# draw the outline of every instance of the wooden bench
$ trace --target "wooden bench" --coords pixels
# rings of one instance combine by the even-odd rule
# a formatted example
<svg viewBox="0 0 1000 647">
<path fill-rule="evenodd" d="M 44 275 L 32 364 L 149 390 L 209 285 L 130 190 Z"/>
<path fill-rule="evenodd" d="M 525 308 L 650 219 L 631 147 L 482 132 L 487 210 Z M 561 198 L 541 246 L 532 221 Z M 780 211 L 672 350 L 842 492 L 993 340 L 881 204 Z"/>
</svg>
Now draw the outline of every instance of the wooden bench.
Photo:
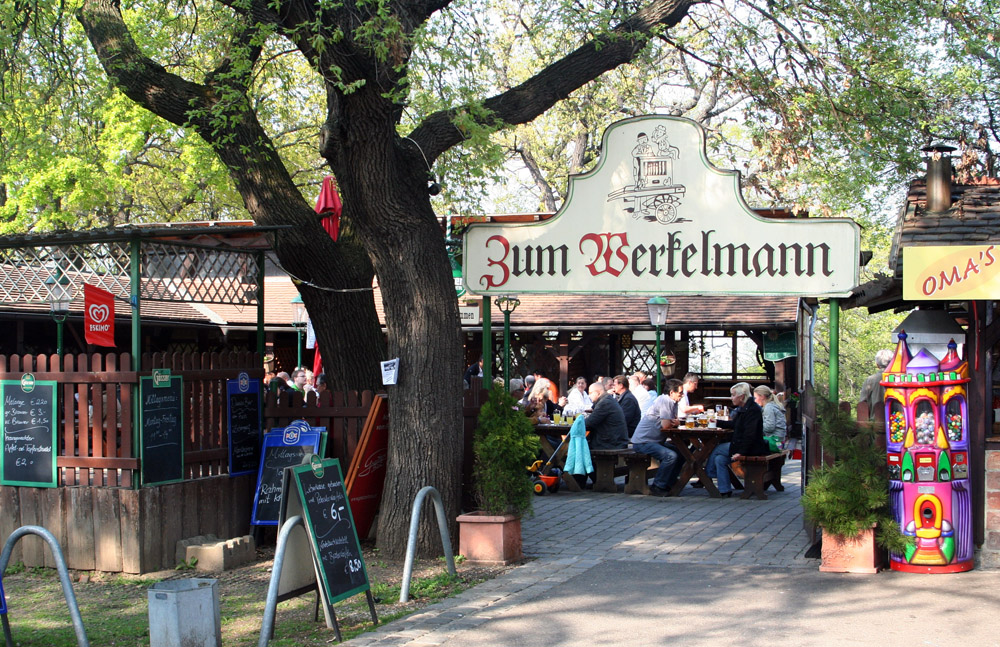
<svg viewBox="0 0 1000 647">
<path fill-rule="evenodd" d="M 635 493 L 648 494 L 647 471 L 650 465 L 650 456 L 638 452 L 632 449 L 611 449 L 607 450 L 592 450 L 591 455 L 595 470 L 595 481 L 593 489 L 596 492 L 618 492 L 614 479 L 621 465 L 625 465 L 622 473 L 628 472 L 628 479 L 624 489 L 625 493 Z"/>
<path fill-rule="evenodd" d="M 776 491 L 785 491 L 780 481 L 781 477 L 781 469 L 786 460 L 787 452 L 783 451 L 763 456 L 744 456 L 732 463 L 733 471 L 744 480 L 744 488 L 740 499 L 747 499 L 754 496 L 762 500 L 767 500 L 766 489 L 772 485 Z"/>
</svg>

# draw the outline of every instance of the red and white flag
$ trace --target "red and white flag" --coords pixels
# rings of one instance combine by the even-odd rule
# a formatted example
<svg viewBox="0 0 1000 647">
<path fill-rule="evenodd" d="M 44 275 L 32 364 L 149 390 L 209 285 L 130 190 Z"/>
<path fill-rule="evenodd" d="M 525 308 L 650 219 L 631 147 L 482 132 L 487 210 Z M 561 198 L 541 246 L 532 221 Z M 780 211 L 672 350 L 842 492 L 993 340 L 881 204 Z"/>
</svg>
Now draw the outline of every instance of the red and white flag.
<svg viewBox="0 0 1000 647">
<path fill-rule="evenodd" d="M 114 299 L 111 293 L 90 284 L 84 284 L 85 315 L 84 320 L 85 339 L 88 344 L 114 347 Z"/>
</svg>

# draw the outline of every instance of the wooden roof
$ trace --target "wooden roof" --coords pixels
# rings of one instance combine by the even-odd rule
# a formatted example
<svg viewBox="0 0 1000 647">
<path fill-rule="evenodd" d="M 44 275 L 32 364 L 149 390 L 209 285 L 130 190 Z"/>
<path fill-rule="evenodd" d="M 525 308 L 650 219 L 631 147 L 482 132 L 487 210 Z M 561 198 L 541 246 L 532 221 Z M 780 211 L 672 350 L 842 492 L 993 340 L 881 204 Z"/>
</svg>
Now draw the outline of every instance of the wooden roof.
<svg viewBox="0 0 1000 647">
<path fill-rule="evenodd" d="M 903 272 L 902 249 L 906 247 L 938 245 L 972 245 L 988 241 L 1000 241 L 1000 179 L 985 178 L 972 184 L 952 184 L 952 208 L 939 214 L 926 211 L 926 181 L 922 179 L 911 183 L 907 197 L 897 221 L 889 262 L 890 269 L 896 278 L 901 278 Z"/>
</svg>

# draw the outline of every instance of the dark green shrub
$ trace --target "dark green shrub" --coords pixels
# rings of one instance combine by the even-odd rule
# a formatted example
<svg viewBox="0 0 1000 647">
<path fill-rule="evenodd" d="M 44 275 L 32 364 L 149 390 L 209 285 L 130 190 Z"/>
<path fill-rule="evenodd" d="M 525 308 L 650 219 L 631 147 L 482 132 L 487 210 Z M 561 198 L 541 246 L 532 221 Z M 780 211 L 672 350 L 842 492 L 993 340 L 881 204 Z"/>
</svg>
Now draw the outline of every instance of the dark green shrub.
<svg viewBox="0 0 1000 647">
<path fill-rule="evenodd" d="M 854 537 L 875 525 L 877 543 L 895 553 L 902 553 L 909 540 L 903 536 L 889 506 L 889 481 L 885 451 L 877 442 L 882 431 L 876 428 L 859 427 L 852 417 L 825 400 L 817 399 L 817 429 L 824 451 L 833 457 L 833 465 L 822 465 L 813 469 L 801 500 L 805 516 L 823 528 L 823 532 L 842 537 Z"/>
<path fill-rule="evenodd" d="M 520 514 L 530 509 L 534 496 L 527 468 L 537 457 L 539 450 L 539 442 L 530 421 L 524 413 L 517 409 L 515 399 L 500 385 L 494 385 L 480 411 L 473 447 L 474 457 L 473 475 L 476 500 L 482 510 L 490 514 Z"/>
</svg>

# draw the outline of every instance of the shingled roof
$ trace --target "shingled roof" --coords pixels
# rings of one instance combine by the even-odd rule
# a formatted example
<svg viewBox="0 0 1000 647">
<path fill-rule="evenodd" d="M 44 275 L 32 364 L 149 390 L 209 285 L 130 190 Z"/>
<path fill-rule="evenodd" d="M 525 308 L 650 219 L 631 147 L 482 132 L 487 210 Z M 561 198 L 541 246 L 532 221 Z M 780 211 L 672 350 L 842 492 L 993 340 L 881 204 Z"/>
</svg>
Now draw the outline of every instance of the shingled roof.
<svg viewBox="0 0 1000 647">
<path fill-rule="evenodd" d="M 927 185 L 923 178 L 912 183 L 898 219 L 889 258 L 889 266 L 895 278 L 901 279 L 903 274 L 902 249 L 908 247 L 939 245 L 972 245 L 987 241 L 1000 241 L 1000 179 L 985 178 L 972 184 L 952 184 L 952 206 L 947 212 L 935 213 L 926 211 Z"/>
<path fill-rule="evenodd" d="M 919 303 L 903 301 L 902 294 L 903 258 L 902 251 L 905 247 L 967 245 L 1000 240 L 1000 179 L 983 178 L 967 184 L 951 184 L 951 208 L 942 212 L 928 212 L 927 207 L 927 178 L 921 178 L 912 182 L 898 216 L 888 262 L 890 272 L 854 288 L 851 296 L 842 303 L 844 308 L 865 307 L 874 312 L 896 308 L 916 307 Z"/>
</svg>

